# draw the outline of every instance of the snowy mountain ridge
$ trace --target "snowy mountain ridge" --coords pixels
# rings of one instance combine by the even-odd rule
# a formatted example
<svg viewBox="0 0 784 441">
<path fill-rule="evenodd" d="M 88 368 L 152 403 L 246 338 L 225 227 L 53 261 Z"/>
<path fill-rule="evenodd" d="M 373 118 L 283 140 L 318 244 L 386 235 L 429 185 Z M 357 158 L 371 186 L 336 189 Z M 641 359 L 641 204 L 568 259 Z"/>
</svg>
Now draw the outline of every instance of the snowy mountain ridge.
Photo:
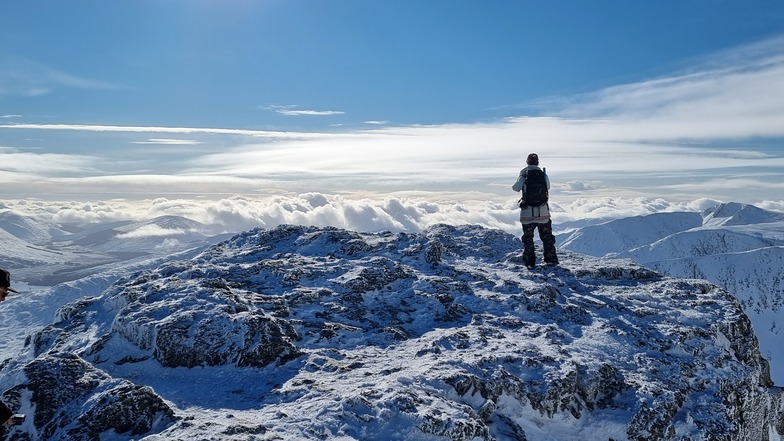
<svg viewBox="0 0 784 441">
<path fill-rule="evenodd" d="M 216 236 L 209 227 L 193 220 L 177 216 L 160 216 L 146 221 L 118 221 L 83 224 L 63 224 L 28 216 L 24 216 L 9 210 L 0 210 L 0 267 L 10 270 L 16 280 L 22 280 L 31 285 L 48 286 L 75 280 L 119 266 L 173 254 L 193 248 L 201 248 L 225 238 L 226 234 Z"/>
<path fill-rule="evenodd" d="M 784 384 L 784 353 L 780 346 L 784 321 L 784 214 L 744 204 L 728 203 L 700 213 L 666 213 L 622 219 L 582 228 L 558 239 L 560 248 L 600 257 L 627 258 L 673 277 L 706 279 L 724 288 L 737 298 L 750 318 L 760 342 L 763 354 L 771 363 L 772 378 L 776 384 Z"/>
<path fill-rule="evenodd" d="M 702 215 L 704 219 L 703 226 L 718 226 L 747 225 L 780 222 L 784 221 L 784 213 L 774 212 L 769 210 L 765 210 L 749 204 L 733 203 L 725 203 L 710 209 L 703 211 Z"/>
<path fill-rule="evenodd" d="M 526 270 L 521 264 L 519 238 L 501 231 L 475 226 L 433 226 L 420 233 L 359 233 L 339 229 L 287 226 L 245 232 L 186 257 L 167 260 L 132 274 L 86 278 L 4 305 L 0 316 L 21 317 L 31 301 L 62 299 L 62 306 L 1 365 L 4 398 L 29 415 L 27 423 L 13 430 L 13 439 L 72 440 L 469 440 L 641 440 L 665 439 L 780 440 L 784 434 L 781 391 L 773 386 L 750 322 L 733 296 L 706 281 L 668 278 L 628 260 L 603 259 L 562 251 L 561 266 Z"/>
</svg>

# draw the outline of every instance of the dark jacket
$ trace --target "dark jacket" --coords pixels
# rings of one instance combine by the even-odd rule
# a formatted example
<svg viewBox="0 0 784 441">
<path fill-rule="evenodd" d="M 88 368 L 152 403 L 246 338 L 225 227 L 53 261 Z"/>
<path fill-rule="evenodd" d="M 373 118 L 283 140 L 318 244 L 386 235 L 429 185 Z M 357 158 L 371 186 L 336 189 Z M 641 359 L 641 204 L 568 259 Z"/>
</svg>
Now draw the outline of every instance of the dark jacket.
<svg viewBox="0 0 784 441">
<path fill-rule="evenodd" d="M 521 207 L 520 218 L 520 222 L 523 224 L 533 224 L 531 223 L 543 224 L 550 221 L 549 205 L 545 204 L 538 207 Z M 528 165 L 526 168 L 521 170 L 516 181 L 512 187 L 513 191 L 519 192 L 520 191 L 525 192 L 525 180 L 529 170 L 543 170 L 535 165 Z M 545 172 L 544 176 L 548 191 L 550 188 L 550 183 L 549 178 Z"/>
</svg>

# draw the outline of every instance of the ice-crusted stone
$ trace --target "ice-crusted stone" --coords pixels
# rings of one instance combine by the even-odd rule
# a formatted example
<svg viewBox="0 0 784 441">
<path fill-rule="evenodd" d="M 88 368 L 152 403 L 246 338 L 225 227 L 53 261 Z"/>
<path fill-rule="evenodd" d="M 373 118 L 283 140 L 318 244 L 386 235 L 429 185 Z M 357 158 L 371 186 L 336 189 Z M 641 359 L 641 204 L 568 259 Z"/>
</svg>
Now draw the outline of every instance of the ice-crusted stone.
<svg viewBox="0 0 784 441">
<path fill-rule="evenodd" d="M 21 397 L 29 396 L 30 403 L 34 410 L 33 420 L 40 433 L 37 439 L 56 440 L 91 441 L 101 439 L 102 434 L 146 435 L 161 430 L 177 421 L 173 411 L 151 388 L 134 384 L 125 380 L 111 378 L 76 355 L 69 353 L 59 353 L 37 358 L 24 367 L 27 383 L 16 387 L 13 392 Z"/>
<path fill-rule="evenodd" d="M 247 300 L 235 294 L 218 275 L 204 279 L 194 276 L 193 269 L 188 269 L 186 274 L 166 271 L 176 277 L 151 278 L 145 285 L 121 288 L 115 291 L 111 297 L 124 297 L 124 301 L 109 300 L 114 304 L 123 304 L 112 325 L 115 335 L 125 338 L 166 367 L 182 367 L 230 365 L 259 367 L 278 362 L 282 363 L 300 355 L 292 341 L 299 338 L 289 322 L 276 316 L 278 312 L 274 308 L 270 313 L 248 307 Z M 94 347 L 93 352 L 100 352 L 101 345 Z M 145 294 L 137 294 L 142 289 Z"/>
<path fill-rule="evenodd" d="M 231 364 L 239 366 L 264 366 L 277 361 L 282 363 L 299 355 L 290 338 L 293 332 L 285 321 L 258 313 L 239 313 L 230 318 L 219 314 L 206 314 L 200 318 L 198 314 L 188 313 L 178 314 L 156 327 L 153 357 L 166 367 L 180 367 L 211 366 Z"/>
<path fill-rule="evenodd" d="M 86 373 L 76 384 L 107 381 L 104 373 L 86 369 L 93 365 L 118 375 L 155 362 L 161 370 L 204 367 L 258 368 L 260 377 L 280 369 L 286 378 L 243 404 L 255 418 L 228 426 L 179 424 L 168 428 L 160 439 L 186 439 L 198 433 L 204 439 L 242 440 L 261 435 L 283 439 L 383 439 L 394 426 L 398 439 L 473 441 L 560 439 L 591 439 L 590 427 L 604 426 L 604 434 L 616 440 L 769 440 L 781 435 L 784 427 L 781 392 L 774 387 L 749 321 L 732 295 L 705 281 L 671 279 L 627 260 L 598 259 L 562 251 L 560 267 L 525 270 L 520 261 L 520 240 L 512 235 L 482 227 L 437 225 L 419 234 L 357 233 L 331 228 L 292 226 L 248 231 L 214 246 L 189 261 L 175 261 L 121 279 L 99 296 L 63 307 L 56 321 L 31 339 L 37 364 L 56 363 L 56 354 L 77 353 Z M 122 383 L 92 393 L 102 406 L 75 416 L 104 421 L 131 383 Z M 52 415 L 57 415 L 70 397 L 91 392 L 73 393 L 71 387 L 53 393 Z M 146 428 L 129 415 L 110 424 L 128 431 Z M 95 324 L 100 311 L 112 320 Z M 109 389 L 123 392 L 102 396 Z"/>
</svg>

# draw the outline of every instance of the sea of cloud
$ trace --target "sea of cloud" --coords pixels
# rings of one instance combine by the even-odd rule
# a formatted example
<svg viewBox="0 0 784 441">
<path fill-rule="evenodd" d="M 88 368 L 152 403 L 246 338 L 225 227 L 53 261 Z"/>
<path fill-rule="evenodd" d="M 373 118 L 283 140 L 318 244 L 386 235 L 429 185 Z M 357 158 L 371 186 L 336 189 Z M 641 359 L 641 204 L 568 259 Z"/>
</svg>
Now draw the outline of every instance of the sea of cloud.
<svg viewBox="0 0 784 441">
<path fill-rule="evenodd" d="M 0 208 L 9 209 L 21 214 L 57 223 L 69 224 L 102 223 L 127 220 L 141 221 L 168 215 L 181 216 L 203 223 L 212 234 L 233 233 L 258 228 L 271 228 L 283 224 L 330 226 L 357 231 L 420 231 L 431 225 L 441 223 L 456 225 L 470 224 L 486 226 L 517 234 L 521 229 L 518 219 L 519 214 L 514 196 L 505 201 L 483 200 L 476 195 L 470 200 L 448 199 L 439 194 L 395 195 L 360 197 L 312 192 L 300 194 L 264 196 L 260 197 L 234 196 L 215 200 L 158 198 L 145 200 L 112 200 L 89 202 L 26 200 L 7 200 Z M 641 197 L 598 198 L 582 198 L 563 203 L 551 202 L 554 228 L 558 231 L 619 218 L 664 212 L 687 211 L 702 211 L 723 201 L 702 198 L 687 202 L 671 202 L 661 198 Z M 761 207 L 784 212 L 784 201 L 763 203 Z"/>
</svg>

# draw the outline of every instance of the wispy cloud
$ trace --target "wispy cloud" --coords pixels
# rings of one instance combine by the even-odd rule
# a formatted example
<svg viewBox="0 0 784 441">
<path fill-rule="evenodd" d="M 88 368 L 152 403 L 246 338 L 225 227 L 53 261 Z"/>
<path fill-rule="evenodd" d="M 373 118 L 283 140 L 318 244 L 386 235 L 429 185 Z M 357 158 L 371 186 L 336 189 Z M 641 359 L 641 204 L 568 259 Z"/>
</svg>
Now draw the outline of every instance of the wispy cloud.
<svg viewBox="0 0 784 441">
<path fill-rule="evenodd" d="M 46 94 L 59 87 L 86 89 L 113 89 L 117 87 L 110 83 L 80 76 L 58 70 L 34 61 L 4 52 L 0 54 L 4 62 L 0 66 L 0 95 L 38 96 Z"/>
<path fill-rule="evenodd" d="M 117 235 L 118 238 L 135 238 L 154 237 L 178 235 L 183 235 L 187 233 L 187 231 L 180 229 L 163 228 L 157 225 L 145 225 L 136 229 L 123 233 Z"/>
<path fill-rule="evenodd" d="M 280 113 L 289 116 L 304 116 L 302 115 L 311 116 L 324 116 L 341 115 L 346 112 L 340 111 L 336 111 L 328 110 L 324 111 L 320 110 L 298 110 L 293 109 L 289 110 L 278 111 Z"/>
<path fill-rule="evenodd" d="M 680 74 L 632 84 L 619 85 L 579 97 L 575 97 L 556 114 L 568 118 L 601 118 L 623 126 L 616 131 L 627 134 L 626 139 L 632 139 L 635 131 L 639 139 L 720 139 L 784 135 L 784 101 L 779 98 L 784 95 L 784 37 L 777 37 L 753 44 L 721 52 Z"/>
<path fill-rule="evenodd" d="M 92 170 L 97 158 L 92 156 L 67 154 L 40 153 L 21 152 L 5 148 L 7 149 L 0 149 L 0 157 L 2 157 L 0 164 L 0 170 L 20 172 L 39 173 L 78 173 L 88 170 Z"/>
<path fill-rule="evenodd" d="M 261 106 L 262 109 L 288 116 L 333 116 L 346 114 L 342 111 L 328 110 L 299 109 L 297 105 L 269 105 L 265 106 Z"/>
<path fill-rule="evenodd" d="M 199 145 L 204 143 L 199 141 L 183 139 L 161 138 L 151 138 L 145 141 L 133 141 L 129 143 L 134 144 L 146 144 L 169 145 Z"/>
<path fill-rule="evenodd" d="M 774 39 L 754 46 L 747 53 L 740 49 L 721 54 L 691 70 L 663 78 L 612 87 L 566 101 L 573 103 L 546 117 L 523 116 L 487 123 L 397 127 L 376 126 L 360 130 L 326 133 L 266 131 L 225 128 L 162 127 L 54 124 L 0 124 L 0 130 L 51 130 L 91 132 L 97 137 L 115 133 L 143 133 L 148 140 L 135 142 L 181 145 L 177 155 L 145 150 L 143 158 L 131 157 L 132 151 L 122 157 L 137 168 L 121 169 L 126 164 L 113 159 L 114 150 L 108 148 L 94 154 L 106 164 L 112 164 L 111 173 L 75 176 L 68 170 L 70 181 L 58 181 L 56 191 L 68 185 L 81 191 L 99 181 L 103 189 L 129 194 L 173 193 L 186 194 L 255 194 L 269 190 L 303 193 L 317 187 L 321 192 L 383 194 L 407 192 L 452 192 L 498 202 L 514 198 L 509 187 L 529 151 L 538 151 L 553 180 L 554 191 L 562 202 L 586 197 L 663 195 L 674 200 L 690 200 L 700 196 L 745 202 L 780 199 L 784 186 L 779 177 L 784 170 L 784 155 L 780 148 L 759 148 L 760 141 L 784 138 L 784 40 Z M 730 175 L 743 175 L 731 185 L 715 185 Z"/>
<path fill-rule="evenodd" d="M 96 132 L 141 133 L 199 134 L 214 135 L 234 135 L 261 138 L 272 138 L 277 139 L 284 138 L 299 139 L 328 138 L 335 135 L 324 133 L 275 131 L 253 130 L 226 128 L 180 127 L 136 126 L 102 125 L 68 124 L 36 124 L 17 123 L 13 124 L 0 124 L 0 128 L 11 129 L 50 130 Z"/>
</svg>

